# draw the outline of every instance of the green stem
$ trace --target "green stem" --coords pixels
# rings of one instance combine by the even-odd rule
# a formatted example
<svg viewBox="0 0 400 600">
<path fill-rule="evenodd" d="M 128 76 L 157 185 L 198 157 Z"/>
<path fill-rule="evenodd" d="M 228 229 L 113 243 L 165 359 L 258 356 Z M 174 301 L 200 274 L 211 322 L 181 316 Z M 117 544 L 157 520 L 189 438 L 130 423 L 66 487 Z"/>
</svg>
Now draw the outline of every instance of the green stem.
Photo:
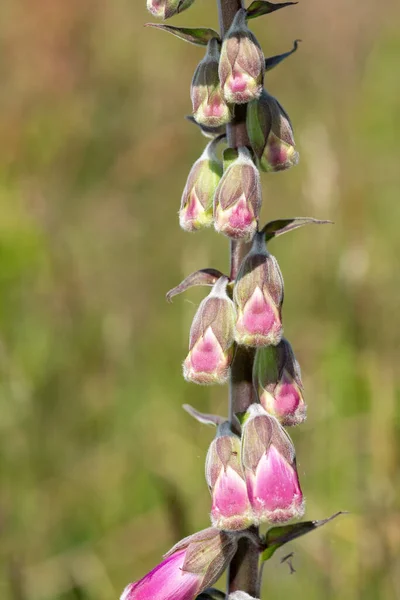
<svg viewBox="0 0 400 600">
<path fill-rule="evenodd" d="M 250 540 L 244 538 L 239 543 L 238 550 L 231 562 L 228 572 L 228 594 L 237 591 L 243 591 L 254 597 L 259 597 L 259 580 L 258 573 L 259 551 Z M 234 360 L 231 369 L 229 403 L 229 413 L 231 421 L 234 413 L 244 411 L 256 400 L 252 380 L 252 372 L 254 356 L 254 351 L 241 347 L 237 347 Z M 246 105 L 237 105 L 235 109 L 235 117 L 233 122 L 227 126 L 227 139 L 229 147 L 235 148 L 249 145 L 246 127 Z M 217 0 L 221 34 L 222 38 L 230 26 L 237 11 L 243 7 L 243 0 Z M 236 278 L 242 261 L 250 248 L 250 243 L 239 241 L 231 241 L 230 260 L 230 274 L 232 279 Z M 252 527 L 251 531 L 257 534 L 257 528 Z"/>
</svg>

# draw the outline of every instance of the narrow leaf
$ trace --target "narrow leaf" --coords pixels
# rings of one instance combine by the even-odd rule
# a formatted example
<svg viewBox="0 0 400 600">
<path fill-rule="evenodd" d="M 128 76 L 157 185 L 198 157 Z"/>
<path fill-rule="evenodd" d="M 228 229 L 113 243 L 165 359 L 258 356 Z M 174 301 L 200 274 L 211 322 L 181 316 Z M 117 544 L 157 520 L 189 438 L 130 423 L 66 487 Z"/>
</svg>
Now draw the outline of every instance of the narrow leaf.
<svg viewBox="0 0 400 600">
<path fill-rule="evenodd" d="M 273 56 L 265 59 L 265 70 L 268 71 L 272 69 L 282 62 L 284 60 L 295 52 L 296 52 L 298 48 L 298 43 L 302 41 L 299 39 L 295 40 L 293 44 L 293 48 L 289 51 L 282 54 Z"/>
<path fill-rule="evenodd" d="M 269 14 L 275 11 L 288 6 L 297 4 L 299 2 L 294 2 L 274 3 L 264 0 L 254 0 L 250 5 L 247 10 L 247 19 L 255 18 L 267 14 Z"/>
<path fill-rule="evenodd" d="M 166 295 L 167 301 L 171 302 L 173 297 L 185 291 L 191 287 L 196 286 L 203 285 L 207 285 L 212 286 L 219 278 L 224 276 L 221 272 L 215 269 L 210 268 L 208 269 L 203 269 L 195 272 L 191 274 L 183 280 L 180 284 L 169 291 Z"/>
<path fill-rule="evenodd" d="M 148 23 L 144 26 L 160 29 L 166 31 L 183 40 L 196 45 L 207 46 L 208 42 L 213 38 L 220 40 L 219 34 L 215 30 L 208 28 L 187 28 L 170 26 L 161 24 Z"/>
<path fill-rule="evenodd" d="M 227 595 L 223 592 L 215 588 L 208 588 L 201 593 L 201 594 L 196 597 L 196 600 L 225 600 L 226 596 Z"/>
<path fill-rule="evenodd" d="M 222 125 L 218 127 L 211 127 L 205 126 L 196 122 L 196 121 L 192 115 L 187 115 L 185 118 L 189 121 L 198 126 L 205 137 L 210 138 L 214 138 L 222 135 L 225 136 L 226 134 L 226 125 Z"/>
<path fill-rule="evenodd" d="M 196 419 L 200 423 L 208 425 L 217 426 L 225 422 L 226 422 L 226 418 L 217 415 L 202 413 L 196 410 L 195 408 L 188 404 L 184 404 L 182 407 L 189 415 Z"/>
<path fill-rule="evenodd" d="M 321 520 L 304 522 L 273 528 L 268 531 L 265 536 L 265 542 L 266 548 L 261 555 L 261 560 L 265 561 L 269 559 L 279 547 L 322 526 L 331 521 L 340 515 L 347 514 L 345 511 L 339 511 L 327 519 Z"/>
<path fill-rule="evenodd" d="M 333 222 L 328 220 L 318 220 L 313 218 L 307 217 L 297 217 L 289 219 L 283 219 L 272 221 L 266 224 L 262 230 L 262 234 L 264 232 L 266 241 L 303 226 L 310 224 L 333 224 Z"/>
</svg>

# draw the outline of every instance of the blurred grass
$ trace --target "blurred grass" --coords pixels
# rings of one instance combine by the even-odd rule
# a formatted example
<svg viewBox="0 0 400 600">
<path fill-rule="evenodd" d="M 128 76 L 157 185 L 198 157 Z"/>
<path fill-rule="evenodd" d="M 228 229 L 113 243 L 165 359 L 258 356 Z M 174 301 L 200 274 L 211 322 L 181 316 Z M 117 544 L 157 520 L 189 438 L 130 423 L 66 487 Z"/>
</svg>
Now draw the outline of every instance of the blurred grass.
<svg viewBox="0 0 400 600">
<path fill-rule="evenodd" d="M 150 19 L 143 2 L 56 2 L 49 0 L 4 0 L 0 7 L 0 138 L 0 535 L 0 596 L 6 600 L 113 600 L 128 581 L 142 576 L 179 537 L 208 525 L 209 498 L 203 478 L 204 455 L 213 432 L 200 428 L 179 408 L 186 401 L 205 411 L 226 412 L 225 388 L 200 389 L 182 381 L 180 364 L 186 353 L 188 327 L 203 292 L 195 290 L 167 305 L 163 294 L 190 271 L 206 266 L 227 269 L 227 241 L 211 232 L 190 236 L 179 230 L 176 215 L 186 174 L 205 143 L 199 134 L 182 116 L 190 112 L 189 84 L 202 50 L 141 26 Z M 398 141 L 400 130 L 398 59 L 400 54 L 399 7 L 395 1 L 385 2 L 385 12 L 373 1 L 308 2 L 251 23 L 268 55 L 286 51 L 296 37 L 304 40 L 297 54 L 268 76 L 267 87 L 284 104 L 294 123 L 302 163 L 290 172 L 264 178 L 263 220 L 303 214 L 335 220 L 336 226 L 304 229 L 271 244 L 286 277 L 285 331 L 301 361 L 309 406 L 309 421 L 293 433 L 309 518 L 323 518 L 342 508 L 353 513 L 294 544 L 296 575 L 275 557 L 265 571 L 265 597 L 330 598 L 374 600 L 400 598 L 399 397 L 399 268 L 400 179 Z M 199 0 L 173 24 L 218 26 L 212 0 Z"/>
</svg>

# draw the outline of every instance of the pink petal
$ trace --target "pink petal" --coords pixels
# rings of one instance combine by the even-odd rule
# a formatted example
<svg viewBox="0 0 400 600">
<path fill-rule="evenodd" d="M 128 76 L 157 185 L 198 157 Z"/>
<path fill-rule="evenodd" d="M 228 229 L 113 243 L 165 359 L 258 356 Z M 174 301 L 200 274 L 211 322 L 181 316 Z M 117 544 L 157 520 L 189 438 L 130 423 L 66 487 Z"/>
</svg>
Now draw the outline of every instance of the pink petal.
<svg viewBox="0 0 400 600">
<path fill-rule="evenodd" d="M 248 498 L 246 484 L 244 480 L 235 470 L 228 466 L 226 470 L 222 469 L 213 490 L 213 501 L 211 514 L 214 525 L 220 528 L 233 529 L 243 529 L 249 526 L 251 518 L 251 509 Z"/>
<path fill-rule="evenodd" d="M 262 457 L 257 467 L 251 492 L 252 496 L 251 501 L 254 508 L 264 513 L 287 509 L 294 504 L 298 504 L 302 502 L 302 493 L 299 484 L 296 470 L 280 455 L 275 446 L 271 445 L 269 449 Z"/>
<path fill-rule="evenodd" d="M 124 590 L 120 600 L 193 600 L 199 591 L 201 583 L 201 576 L 190 573 L 182 570 L 186 552 L 186 548 L 173 554 L 167 558 L 139 581 L 131 584 Z"/>
</svg>

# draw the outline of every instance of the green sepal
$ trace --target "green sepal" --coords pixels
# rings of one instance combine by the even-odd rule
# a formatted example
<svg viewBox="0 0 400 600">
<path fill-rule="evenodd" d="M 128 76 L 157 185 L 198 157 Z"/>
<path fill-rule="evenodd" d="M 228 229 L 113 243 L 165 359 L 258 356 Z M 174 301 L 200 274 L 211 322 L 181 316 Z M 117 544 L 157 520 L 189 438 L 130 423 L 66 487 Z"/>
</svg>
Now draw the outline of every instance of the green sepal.
<svg viewBox="0 0 400 600">
<path fill-rule="evenodd" d="M 196 45 L 207 46 L 208 42 L 213 38 L 220 40 L 220 36 L 215 30 L 208 28 L 187 28 L 170 26 L 161 24 L 148 23 L 144 26 L 160 29 L 166 31 L 183 40 Z"/>
<path fill-rule="evenodd" d="M 289 51 L 282 54 L 269 57 L 265 59 L 265 71 L 268 71 L 273 69 L 274 68 L 284 60 L 291 55 L 297 51 L 298 47 L 298 43 L 302 41 L 303 40 L 298 39 L 296 40 L 295 40 L 293 44 L 293 48 Z"/>
<path fill-rule="evenodd" d="M 237 159 L 239 154 L 237 149 L 235 148 L 229 148 L 229 147 L 224 150 L 223 155 L 223 163 L 224 173 L 230 165 Z"/>
<path fill-rule="evenodd" d="M 269 14 L 275 11 L 288 6 L 297 4 L 299 2 L 291 2 L 277 3 L 275 4 L 266 0 L 254 0 L 247 9 L 246 13 L 247 19 L 250 19 Z"/>
<path fill-rule="evenodd" d="M 202 285 L 211 286 L 215 284 L 217 280 L 224 276 L 220 271 L 210 268 L 202 269 L 195 272 L 186 277 L 179 285 L 168 291 L 166 298 L 168 302 L 171 302 L 173 297 L 185 291 L 191 287 L 196 286 Z"/>
<path fill-rule="evenodd" d="M 320 220 L 309 217 L 294 217 L 296 218 L 273 220 L 275 221 L 268 222 L 260 232 L 265 234 L 265 240 L 266 242 L 273 238 L 284 234 L 288 232 L 308 224 L 333 224 L 333 222 L 328 220 Z"/>
<path fill-rule="evenodd" d="M 265 535 L 264 542 L 266 547 L 259 559 L 264 562 L 272 557 L 276 550 L 285 544 L 314 530 L 322 526 L 331 521 L 340 515 L 347 514 L 345 511 L 339 511 L 327 519 L 314 521 L 309 521 L 271 528 Z"/>
</svg>

